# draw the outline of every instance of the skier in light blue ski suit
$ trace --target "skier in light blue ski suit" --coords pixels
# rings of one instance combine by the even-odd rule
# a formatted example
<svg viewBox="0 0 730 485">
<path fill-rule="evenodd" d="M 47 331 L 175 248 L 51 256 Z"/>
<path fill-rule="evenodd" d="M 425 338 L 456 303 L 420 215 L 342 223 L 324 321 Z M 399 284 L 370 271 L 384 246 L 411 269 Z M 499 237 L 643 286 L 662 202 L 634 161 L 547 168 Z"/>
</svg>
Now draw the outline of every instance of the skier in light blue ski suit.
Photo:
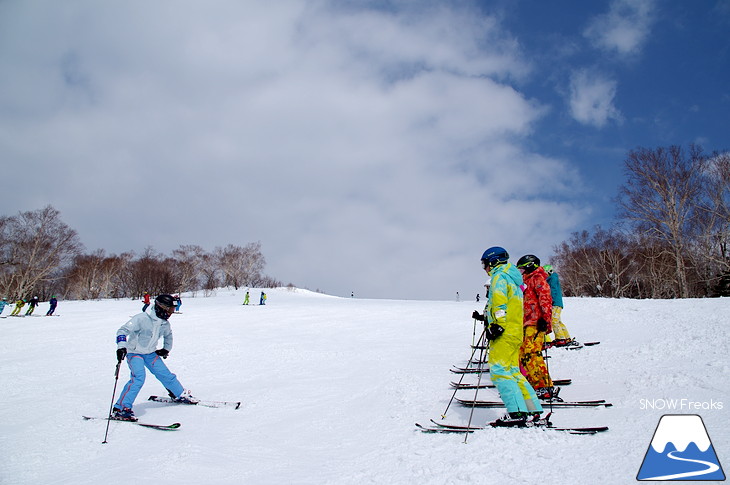
<svg viewBox="0 0 730 485">
<path fill-rule="evenodd" d="M 160 381 L 174 399 L 180 402 L 191 404 L 196 401 L 178 380 L 175 374 L 171 373 L 162 360 L 167 358 L 173 343 L 173 335 L 168 319 L 175 309 L 173 296 L 169 295 L 159 295 L 155 300 L 154 307 L 134 316 L 117 331 L 117 358 L 120 363 L 126 357 L 130 370 L 130 380 L 123 388 L 114 408 L 113 419 L 136 420 L 132 408 L 135 400 L 145 381 L 146 376 L 145 367 Z M 163 348 L 157 349 L 159 338 L 163 338 Z"/>
</svg>

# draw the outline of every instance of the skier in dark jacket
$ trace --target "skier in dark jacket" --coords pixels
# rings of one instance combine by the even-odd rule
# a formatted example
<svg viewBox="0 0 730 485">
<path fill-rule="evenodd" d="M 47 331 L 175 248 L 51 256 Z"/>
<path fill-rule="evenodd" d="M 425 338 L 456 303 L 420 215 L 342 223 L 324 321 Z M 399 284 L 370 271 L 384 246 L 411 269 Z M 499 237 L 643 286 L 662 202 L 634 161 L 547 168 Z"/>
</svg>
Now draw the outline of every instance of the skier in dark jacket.
<svg viewBox="0 0 730 485">
<path fill-rule="evenodd" d="M 32 315 L 35 309 L 39 302 L 39 298 L 37 296 L 33 296 L 28 303 L 29 307 L 26 312 L 25 315 Z"/>
<path fill-rule="evenodd" d="M 46 315 L 47 316 L 52 316 L 57 306 L 57 300 L 55 296 L 52 296 L 50 300 L 49 301 L 50 307 Z"/>
</svg>

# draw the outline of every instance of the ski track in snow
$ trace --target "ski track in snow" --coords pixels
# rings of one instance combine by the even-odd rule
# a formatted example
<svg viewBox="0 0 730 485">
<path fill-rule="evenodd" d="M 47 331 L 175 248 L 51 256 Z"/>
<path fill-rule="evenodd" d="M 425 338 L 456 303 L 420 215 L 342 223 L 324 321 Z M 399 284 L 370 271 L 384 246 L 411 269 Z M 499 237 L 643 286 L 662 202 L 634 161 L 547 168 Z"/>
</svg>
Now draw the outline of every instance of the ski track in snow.
<svg viewBox="0 0 730 485">
<path fill-rule="evenodd" d="M 722 464 L 730 447 L 726 410 L 676 410 L 640 409 L 640 399 L 686 399 L 696 402 L 720 401 L 730 406 L 727 317 L 730 313 L 730 299 L 654 301 L 567 298 L 563 320 L 577 340 L 601 341 L 601 345 L 580 350 L 551 349 L 550 369 L 553 377 L 574 379 L 560 394 L 568 400 L 607 399 L 613 408 L 557 409 L 552 418 L 556 426 L 610 426 L 610 431 L 591 437 L 531 430 L 490 429 L 470 434 L 466 445 L 463 434 L 423 434 L 412 424 L 440 418 L 452 395 L 450 366 L 465 365 L 471 353 L 474 309 L 483 310 L 483 302 L 367 300 L 331 297 L 301 290 L 269 289 L 267 306 L 242 306 L 244 290 L 219 289 L 213 297 L 184 297 L 182 312 L 171 318 L 175 339 L 167 366 L 201 399 L 243 401 L 239 410 L 173 406 L 146 401 L 147 396 L 167 394 L 150 374 L 134 407 L 141 421 L 156 423 L 182 422 L 181 430 L 169 433 L 111 422 L 107 444 L 102 445 L 106 421 L 82 421 L 81 414 L 105 415 L 109 408 L 114 380 L 116 330 L 142 307 L 138 300 L 60 301 L 59 318 L 1 319 L 0 383 L 3 390 L 0 405 L 0 484 L 126 484 L 134 475 L 162 485 L 184 482 L 219 484 L 424 484 L 551 483 L 633 484 L 660 417 L 664 414 L 701 414 Z M 449 423 L 467 423 L 470 410 L 453 402 L 446 416 Z M 480 425 L 501 415 L 502 409 L 475 409 L 473 422 Z M 479 399 L 498 399 L 494 389 L 482 389 Z M 127 381 L 128 369 L 122 365 L 118 389 Z M 457 396 L 472 398 L 475 390 L 459 390 Z M 476 376 L 466 376 L 463 382 L 476 382 Z"/>
</svg>

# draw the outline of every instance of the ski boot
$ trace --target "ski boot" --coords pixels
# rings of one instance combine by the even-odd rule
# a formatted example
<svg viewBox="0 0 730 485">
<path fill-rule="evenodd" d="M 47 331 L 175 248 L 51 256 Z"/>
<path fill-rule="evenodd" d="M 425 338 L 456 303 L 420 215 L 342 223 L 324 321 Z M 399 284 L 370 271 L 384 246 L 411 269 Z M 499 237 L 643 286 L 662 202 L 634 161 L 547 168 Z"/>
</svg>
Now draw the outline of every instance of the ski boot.
<svg viewBox="0 0 730 485">
<path fill-rule="evenodd" d="M 494 421 L 488 424 L 491 426 L 494 427 L 526 427 L 527 419 L 527 413 L 521 412 L 511 412 L 513 413 L 508 413 Z"/>
<path fill-rule="evenodd" d="M 137 419 L 134 414 L 131 408 L 126 408 L 120 409 L 115 407 L 111 416 L 110 419 L 114 420 L 127 421 L 131 421 L 135 422 Z"/>
<path fill-rule="evenodd" d="M 530 414 L 526 422 L 526 427 L 548 427 L 552 425 L 549 419 L 552 413 L 548 413 L 544 418 L 541 418 L 541 413 L 538 412 Z"/>
<path fill-rule="evenodd" d="M 190 405 L 198 404 L 199 400 L 196 398 L 194 398 L 189 390 L 184 390 L 184 391 L 180 396 L 176 397 L 173 396 L 175 402 L 185 404 L 192 404 Z"/>
</svg>

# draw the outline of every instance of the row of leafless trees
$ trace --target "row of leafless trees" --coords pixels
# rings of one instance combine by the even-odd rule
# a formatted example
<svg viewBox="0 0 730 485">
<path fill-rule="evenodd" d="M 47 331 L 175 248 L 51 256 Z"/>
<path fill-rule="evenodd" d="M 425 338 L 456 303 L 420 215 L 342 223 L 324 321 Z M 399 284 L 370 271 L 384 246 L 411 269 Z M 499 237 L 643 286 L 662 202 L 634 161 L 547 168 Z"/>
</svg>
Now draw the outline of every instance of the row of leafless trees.
<svg viewBox="0 0 730 485">
<path fill-rule="evenodd" d="M 592 231 L 575 232 L 570 239 L 556 247 L 553 262 L 560 275 L 565 294 L 573 296 L 598 296 L 644 298 L 680 298 L 714 296 L 730 296 L 730 256 L 728 245 L 730 241 L 730 153 L 704 154 L 700 147 L 693 145 L 686 149 L 676 146 L 651 149 L 640 148 L 629 152 L 625 162 L 626 179 L 616 200 L 619 211 L 618 223 L 609 229 L 597 227 Z"/>
<path fill-rule="evenodd" d="M 107 255 L 103 249 L 86 255 L 76 232 L 61 221 L 59 211 L 49 206 L 41 210 L 24 212 L 12 217 L 0 217 L 0 295 L 9 298 L 23 298 L 34 295 L 47 300 L 52 294 L 68 299 L 137 298 L 147 291 L 151 294 L 206 291 L 223 286 L 231 286 L 237 289 L 243 286 L 266 287 L 282 286 L 280 282 L 263 274 L 265 260 L 259 242 L 241 246 L 230 245 L 207 252 L 198 245 L 183 245 L 168 255 L 159 254 L 149 247 L 140 256 L 132 252 Z"/>
</svg>

